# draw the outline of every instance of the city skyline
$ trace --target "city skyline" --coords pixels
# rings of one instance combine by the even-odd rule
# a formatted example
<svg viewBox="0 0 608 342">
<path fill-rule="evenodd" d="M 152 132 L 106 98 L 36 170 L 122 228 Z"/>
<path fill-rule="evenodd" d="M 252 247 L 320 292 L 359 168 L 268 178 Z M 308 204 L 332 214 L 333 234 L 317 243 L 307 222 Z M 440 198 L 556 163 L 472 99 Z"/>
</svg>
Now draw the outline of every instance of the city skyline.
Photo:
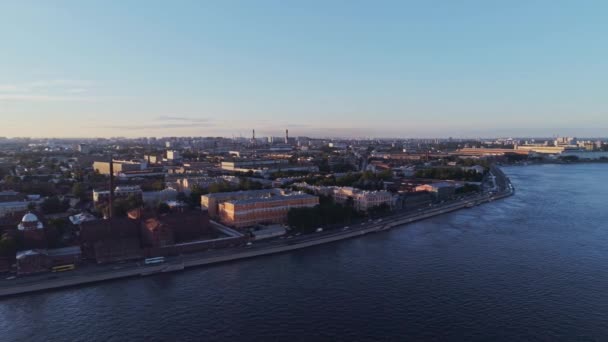
<svg viewBox="0 0 608 342">
<path fill-rule="evenodd" d="M 408 2 L 357 3 L 317 1 L 294 5 L 273 1 L 210 3 L 184 2 L 173 6 L 143 3 L 20 2 L 0 4 L 0 38 L 3 42 L 3 53 L 0 59 L 0 136 L 68 137 L 215 136 L 249 136 L 254 128 L 258 136 L 279 135 L 287 128 L 296 136 L 325 137 L 444 137 L 465 138 L 498 136 L 509 137 L 566 135 L 603 138 L 608 130 L 605 94 L 608 66 L 603 59 L 608 48 L 600 43 L 608 30 L 604 17 L 608 6 L 601 1 L 587 3 L 587 7 L 567 2 L 513 2 L 501 5 L 475 1 L 427 4 Z"/>
</svg>

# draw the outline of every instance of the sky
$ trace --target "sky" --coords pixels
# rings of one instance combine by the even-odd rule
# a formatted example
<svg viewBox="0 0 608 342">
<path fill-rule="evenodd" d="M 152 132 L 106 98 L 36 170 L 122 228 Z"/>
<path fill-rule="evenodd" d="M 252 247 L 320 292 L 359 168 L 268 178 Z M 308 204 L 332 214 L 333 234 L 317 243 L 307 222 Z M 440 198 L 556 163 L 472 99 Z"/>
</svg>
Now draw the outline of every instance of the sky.
<svg viewBox="0 0 608 342">
<path fill-rule="evenodd" d="M 0 0 L 0 136 L 70 137 L 215 136 L 250 136 L 253 128 L 258 136 L 280 135 L 288 128 L 291 136 L 388 137 L 439 137 L 608 136 L 608 2 L 603 0 L 419 1 L 296 0 L 140 1 L 58 1 Z"/>
</svg>

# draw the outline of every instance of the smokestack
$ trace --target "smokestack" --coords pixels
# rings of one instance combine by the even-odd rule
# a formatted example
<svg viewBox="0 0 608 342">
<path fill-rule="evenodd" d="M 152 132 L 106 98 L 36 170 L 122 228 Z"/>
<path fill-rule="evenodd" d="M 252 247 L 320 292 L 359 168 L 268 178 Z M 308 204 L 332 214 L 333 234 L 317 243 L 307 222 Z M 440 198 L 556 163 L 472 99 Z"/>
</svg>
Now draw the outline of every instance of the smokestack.
<svg viewBox="0 0 608 342">
<path fill-rule="evenodd" d="M 289 142 L 288 129 L 286 129 L 285 134 L 285 144 L 288 144 Z"/>
<path fill-rule="evenodd" d="M 111 219 L 113 218 L 113 208 L 114 188 L 114 177 L 113 162 L 113 158 L 111 158 L 110 161 L 109 167 L 110 177 L 109 188 L 110 186 L 109 205 L 108 214 L 108 218 Z"/>
</svg>

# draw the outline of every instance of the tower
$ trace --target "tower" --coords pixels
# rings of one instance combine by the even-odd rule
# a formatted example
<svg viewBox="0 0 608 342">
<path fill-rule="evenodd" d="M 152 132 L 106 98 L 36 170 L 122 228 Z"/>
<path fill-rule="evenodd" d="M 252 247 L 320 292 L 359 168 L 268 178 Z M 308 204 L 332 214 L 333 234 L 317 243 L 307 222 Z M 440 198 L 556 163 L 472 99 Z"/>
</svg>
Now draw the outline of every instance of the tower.
<svg viewBox="0 0 608 342">
<path fill-rule="evenodd" d="M 289 142 L 288 129 L 286 129 L 285 134 L 285 144 L 289 144 Z"/>
</svg>

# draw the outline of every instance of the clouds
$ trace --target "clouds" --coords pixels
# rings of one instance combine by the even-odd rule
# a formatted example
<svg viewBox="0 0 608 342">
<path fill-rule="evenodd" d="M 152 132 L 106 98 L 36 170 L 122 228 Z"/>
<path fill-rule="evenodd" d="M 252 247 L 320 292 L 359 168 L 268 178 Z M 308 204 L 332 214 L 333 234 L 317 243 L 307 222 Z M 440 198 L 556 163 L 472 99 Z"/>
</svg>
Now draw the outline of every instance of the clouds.
<svg viewBox="0 0 608 342">
<path fill-rule="evenodd" d="M 159 121 L 172 122 L 179 122 L 191 124 L 208 123 L 213 119 L 207 118 L 201 118 L 183 117 L 179 116 L 161 115 L 158 119 Z"/>
<path fill-rule="evenodd" d="M 91 88 L 95 86 L 95 82 L 84 80 L 62 79 L 53 79 L 51 80 L 41 80 L 9 84 L 0 84 L 0 101 L 37 102 L 54 102 L 77 101 L 90 101 L 95 99 L 90 96 L 84 96 Z"/>
<path fill-rule="evenodd" d="M 214 120 L 210 118 L 202 117 L 198 118 L 194 117 L 178 116 L 166 115 L 162 115 L 154 119 L 141 122 L 126 124 L 120 124 L 106 125 L 99 128 L 123 131 L 155 131 L 154 134 L 158 131 L 163 131 L 181 129 L 192 129 L 210 127 L 216 126 Z"/>
</svg>

